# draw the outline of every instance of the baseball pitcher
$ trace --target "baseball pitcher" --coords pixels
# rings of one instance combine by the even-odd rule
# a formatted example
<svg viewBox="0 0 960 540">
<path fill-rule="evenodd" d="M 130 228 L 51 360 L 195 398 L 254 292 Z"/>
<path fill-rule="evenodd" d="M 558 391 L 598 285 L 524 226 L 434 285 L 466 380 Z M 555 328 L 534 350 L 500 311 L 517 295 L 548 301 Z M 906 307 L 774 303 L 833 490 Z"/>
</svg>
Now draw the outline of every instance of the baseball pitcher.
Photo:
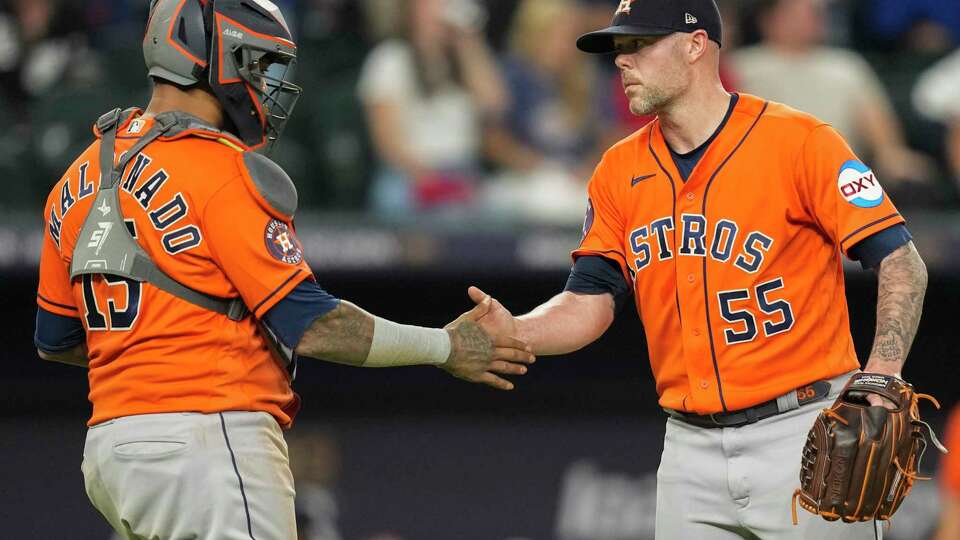
<svg viewBox="0 0 960 540">
<path fill-rule="evenodd" d="M 605 333 L 619 305 L 633 298 L 645 331 L 660 404 L 668 418 L 658 478 L 656 534 L 661 539 L 875 539 L 882 533 L 873 518 L 884 519 L 873 503 L 848 492 L 854 463 L 869 460 L 868 451 L 811 471 L 811 477 L 829 472 L 829 496 L 853 501 L 850 509 L 819 504 L 804 490 L 803 507 L 828 519 L 802 511 L 796 527 L 791 521 L 791 498 L 801 483 L 800 466 L 806 439 L 820 412 L 849 382 L 860 384 L 843 394 L 856 414 L 869 410 L 869 419 L 855 425 L 900 437 L 921 427 L 897 424 L 893 409 L 914 411 L 917 403 L 899 377 L 918 324 L 928 276 L 903 220 L 877 178 L 831 126 L 792 108 L 751 95 L 726 93 L 717 74 L 723 27 L 714 0 L 622 0 L 610 27 L 581 36 L 576 45 L 587 53 L 613 53 L 633 114 L 657 114 L 656 120 L 608 149 L 589 182 L 587 216 L 566 290 L 526 315 L 514 317 L 496 301 L 479 323 L 495 335 L 515 336 L 530 344 L 537 355 L 563 354 L 583 347 Z M 845 300 L 842 254 L 879 273 L 877 336 L 862 379 L 853 345 Z M 904 496 L 915 476 L 916 447 L 899 464 L 905 474 L 896 477 L 892 461 L 882 476 L 862 475 L 864 492 Z M 476 302 L 490 301 L 486 294 L 473 287 L 468 292 Z M 830 422 L 846 421 L 841 412 L 833 412 Z M 875 449 L 893 448 L 879 437 Z M 844 439 L 843 452 L 857 450 Z M 829 427 L 833 434 L 854 426 Z"/>
</svg>

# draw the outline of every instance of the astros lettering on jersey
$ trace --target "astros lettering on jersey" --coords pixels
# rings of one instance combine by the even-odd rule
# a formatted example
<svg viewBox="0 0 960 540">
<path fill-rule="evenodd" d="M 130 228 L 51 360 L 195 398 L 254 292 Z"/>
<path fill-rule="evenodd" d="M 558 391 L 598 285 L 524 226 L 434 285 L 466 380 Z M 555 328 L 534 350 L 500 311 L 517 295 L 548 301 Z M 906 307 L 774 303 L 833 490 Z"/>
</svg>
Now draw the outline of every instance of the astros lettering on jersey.
<svg viewBox="0 0 960 540">
<path fill-rule="evenodd" d="M 832 127 L 789 107 L 742 94 L 729 119 L 685 183 L 677 171 L 657 120 L 609 149 L 598 166 L 588 188 L 590 201 L 582 243 L 573 256 L 600 255 L 617 261 L 634 292 L 636 305 L 646 333 L 651 364 L 662 407 L 703 414 L 742 409 L 777 397 L 813 381 L 834 377 L 859 367 L 849 329 L 841 254 L 864 238 L 903 221 L 876 178 Z"/>
<path fill-rule="evenodd" d="M 227 410 L 267 411 L 283 426 L 289 426 L 300 402 L 291 389 L 288 372 L 270 353 L 251 316 L 235 323 L 225 316 L 191 304 L 148 284 L 109 275 L 86 275 L 71 282 L 68 271 L 81 228 L 94 200 L 100 176 L 98 139 L 71 166 L 52 190 L 45 207 L 46 231 L 42 248 L 38 305 L 49 312 L 82 320 L 87 336 L 90 396 L 94 411 L 88 425 L 127 415 L 183 411 L 212 412 Z M 257 319 L 304 279 L 313 278 L 291 224 L 284 216 L 272 215 L 258 202 L 242 157 L 245 146 L 232 136 L 212 130 L 194 129 L 159 138 L 131 160 L 119 181 L 122 212 L 133 236 L 163 272 L 201 292 L 221 298 L 241 297 Z M 118 128 L 116 150 L 118 157 L 152 126 L 153 120 L 134 113 Z M 105 226 L 87 240 L 94 248 L 112 232 Z"/>
</svg>

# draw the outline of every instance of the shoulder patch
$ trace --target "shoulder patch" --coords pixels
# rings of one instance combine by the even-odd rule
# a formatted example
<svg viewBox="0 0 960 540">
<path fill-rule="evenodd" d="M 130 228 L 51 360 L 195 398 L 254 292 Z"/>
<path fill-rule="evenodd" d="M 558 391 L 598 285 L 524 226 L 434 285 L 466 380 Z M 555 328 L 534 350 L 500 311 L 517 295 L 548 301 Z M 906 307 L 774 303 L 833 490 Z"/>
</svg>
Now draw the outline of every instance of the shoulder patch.
<svg viewBox="0 0 960 540">
<path fill-rule="evenodd" d="M 282 168 L 270 159 L 260 154 L 253 152 L 245 152 L 242 154 L 244 178 L 251 193 L 269 214 L 279 219 L 288 220 L 292 219 L 297 209 L 298 201 L 298 196 L 295 185 Z"/>
<path fill-rule="evenodd" d="M 592 200 L 588 198 L 588 204 L 585 217 L 584 222 L 582 229 L 581 244 L 588 234 L 592 228 L 594 222 L 595 216 L 595 212 L 592 204 Z"/>
<path fill-rule="evenodd" d="M 861 162 L 856 160 L 850 160 L 843 164 L 838 175 L 838 188 L 842 197 L 848 202 L 860 208 L 872 208 L 881 204 L 884 198 L 883 190 L 873 171 Z"/>
<path fill-rule="evenodd" d="M 264 233 L 264 240 L 266 248 L 273 258 L 290 265 L 295 265 L 300 263 L 303 259 L 303 249 L 301 244 L 294 232 L 287 224 L 274 218 L 266 225 Z"/>
</svg>

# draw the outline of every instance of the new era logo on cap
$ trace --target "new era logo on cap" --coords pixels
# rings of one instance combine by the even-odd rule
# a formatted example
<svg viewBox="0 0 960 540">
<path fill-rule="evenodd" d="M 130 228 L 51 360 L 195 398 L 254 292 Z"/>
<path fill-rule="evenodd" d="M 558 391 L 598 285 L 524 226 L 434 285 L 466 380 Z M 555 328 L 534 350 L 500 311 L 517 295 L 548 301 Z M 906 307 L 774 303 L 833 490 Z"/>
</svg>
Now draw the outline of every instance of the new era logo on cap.
<svg viewBox="0 0 960 540">
<path fill-rule="evenodd" d="M 697 17 L 689 13 L 685 13 L 685 20 L 686 24 L 696 24 L 698 21 Z"/>
</svg>

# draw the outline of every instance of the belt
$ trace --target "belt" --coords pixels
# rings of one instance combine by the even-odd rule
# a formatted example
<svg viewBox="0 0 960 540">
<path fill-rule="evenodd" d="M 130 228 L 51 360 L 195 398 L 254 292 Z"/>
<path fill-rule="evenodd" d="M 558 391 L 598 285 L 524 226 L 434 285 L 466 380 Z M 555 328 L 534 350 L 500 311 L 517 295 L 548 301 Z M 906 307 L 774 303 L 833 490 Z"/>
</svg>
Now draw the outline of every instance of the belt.
<svg viewBox="0 0 960 540">
<path fill-rule="evenodd" d="M 851 374 L 845 374 L 834 379 L 817 381 L 789 392 L 775 399 L 741 410 L 702 415 L 669 409 L 664 409 L 670 417 L 698 427 L 709 428 L 733 428 L 755 423 L 761 420 L 798 408 L 803 405 L 824 399 L 828 396 L 833 384 L 841 384 Z"/>
</svg>

